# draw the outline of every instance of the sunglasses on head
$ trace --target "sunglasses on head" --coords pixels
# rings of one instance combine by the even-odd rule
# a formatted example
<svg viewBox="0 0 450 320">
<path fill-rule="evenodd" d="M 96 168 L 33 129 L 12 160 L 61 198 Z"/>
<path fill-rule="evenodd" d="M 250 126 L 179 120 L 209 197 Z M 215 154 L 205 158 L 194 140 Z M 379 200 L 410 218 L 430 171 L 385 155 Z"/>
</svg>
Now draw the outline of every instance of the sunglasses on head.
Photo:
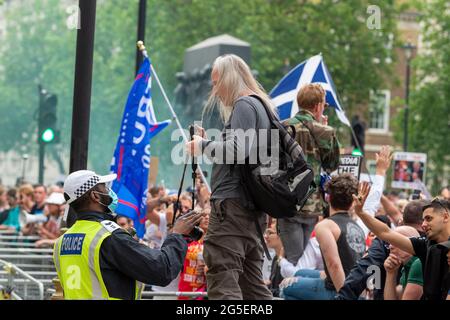
<svg viewBox="0 0 450 320">
<path fill-rule="evenodd" d="M 425 207 L 429 207 L 434 204 L 438 204 L 441 207 L 448 213 L 448 209 L 449 205 L 448 206 L 448 201 L 440 199 L 439 197 L 434 197 L 436 198 L 433 198 L 428 206 Z"/>
</svg>

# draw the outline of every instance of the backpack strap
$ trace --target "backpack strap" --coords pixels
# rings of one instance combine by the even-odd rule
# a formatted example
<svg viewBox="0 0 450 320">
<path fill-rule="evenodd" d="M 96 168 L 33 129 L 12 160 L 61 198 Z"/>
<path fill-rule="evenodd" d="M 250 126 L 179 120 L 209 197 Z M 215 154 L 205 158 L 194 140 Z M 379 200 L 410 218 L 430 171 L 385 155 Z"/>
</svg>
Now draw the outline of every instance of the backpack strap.
<svg viewBox="0 0 450 320">
<path fill-rule="evenodd" d="M 273 260 L 272 259 L 271 257 L 266 243 L 264 237 L 261 227 L 258 221 L 258 219 L 253 220 L 255 221 L 257 231 L 260 237 L 261 242 L 266 256 L 269 261 Z"/>
</svg>

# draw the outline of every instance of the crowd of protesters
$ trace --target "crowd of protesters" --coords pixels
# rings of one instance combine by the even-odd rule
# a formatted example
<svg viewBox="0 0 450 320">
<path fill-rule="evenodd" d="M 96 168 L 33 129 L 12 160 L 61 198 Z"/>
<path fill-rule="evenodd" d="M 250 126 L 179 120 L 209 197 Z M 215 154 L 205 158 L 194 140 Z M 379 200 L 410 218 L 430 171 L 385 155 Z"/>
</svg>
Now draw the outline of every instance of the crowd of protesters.
<svg viewBox="0 0 450 320">
<path fill-rule="evenodd" d="M 327 216 L 320 216 L 304 246 L 301 256 L 293 263 L 287 259 L 279 231 L 279 221 L 268 217 L 268 224 L 263 236 L 272 257 L 266 257 L 263 269 L 264 281 L 275 298 L 290 299 L 330 299 L 353 300 L 357 299 L 400 300 L 439 299 L 448 294 L 449 286 L 448 266 L 450 262 L 449 243 L 449 191 L 445 187 L 435 199 L 412 199 L 406 192 L 384 191 L 387 170 L 390 166 L 390 151 L 384 146 L 377 156 L 376 174 L 363 202 L 354 201 L 353 196 L 358 194 L 358 181 L 349 174 L 335 176 L 325 185 L 326 197 L 329 207 Z M 8 189 L 0 185 L 0 230 L 40 237 L 35 243 L 36 247 L 52 247 L 56 240 L 64 231 L 63 217 L 65 202 L 62 188 L 58 185 L 50 186 L 23 184 L 16 188 Z M 177 195 L 161 186 L 154 186 L 148 191 L 146 232 L 140 243 L 154 248 L 160 248 L 171 229 Z M 206 274 L 208 269 L 203 258 L 203 238 L 190 243 L 182 270 L 177 278 L 166 287 L 151 287 L 153 291 L 207 292 Z M 207 212 L 200 225 L 206 235 L 211 211 L 208 189 L 198 178 L 195 190 L 195 209 Z M 190 212 L 192 205 L 192 187 L 181 194 L 177 216 Z M 133 219 L 117 215 L 116 224 L 133 233 Z M 391 233 L 400 235 L 413 244 L 402 246 L 385 235 Z M 47 217 L 34 222 L 33 217 L 40 215 Z"/>
<path fill-rule="evenodd" d="M 276 220 L 263 214 L 260 225 L 267 226 L 263 238 L 251 237 L 245 245 L 251 248 L 267 244 L 269 256 L 265 255 L 259 270 L 260 259 L 247 257 L 252 267 L 227 274 L 239 277 L 233 280 L 239 284 L 228 290 L 233 294 L 227 298 L 225 287 L 215 293 L 223 299 L 244 296 L 238 290 L 245 290 L 245 280 L 252 276 L 258 280 L 262 274 L 265 286 L 257 288 L 264 298 L 270 293 L 276 298 L 293 300 L 297 299 L 348 300 L 366 299 L 389 300 L 450 299 L 450 278 L 449 274 L 450 254 L 450 191 L 444 187 L 436 198 L 427 200 L 423 194 L 390 191 L 386 189 L 386 176 L 391 165 L 392 153 L 389 147 L 383 146 L 376 155 L 376 171 L 371 183 L 359 182 L 352 174 L 330 175 L 339 164 L 339 143 L 323 112 L 326 107 L 324 90 L 318 85 L 306 85 L 298 93 L 298 105 L 305 107 L 286 124 L 296 127 L 296 139 L 304 151 L 306 159 L 315 170 L 317 190 L 296 217 Z M 223 220 L 237 214 L 232 205 L 239 205 L 228 201 L 227 217 L 220 214 L 221 210 L 210 206 L 216 202 L 199 176 L 194 185 L 179 196 L 162 186 L 151 186 L 148 193 L 146 231 L 140 243 L 158 250 L 170 232 L 176 219 L 194 209 L 205 213 L 199 225 L 203 232 L 201 239 L 190 242 L 182 269 L 178 276 L 166 287 L 152 286 L 153 291 L 208 292 L 208 279 L 213 279 L 214 285 L 229 286 L 220 275 L 218 264 L 224 263 L 216 253 L 206 250 L 206 263 L 204 257 L 204 238 L 216 233 Z M 64 230 L 63 216 L 65 207 L 65 199 L 61 184 L 51 186 L 23 184 L 15 188 L 0 187 L 0 229 L 21 234 L 39 236 L 36 247 L 52 247 Z M 117 215 L 116 223 L 134 236 L 133 219 Z M 236 251 L 232 255 L 233 259 L 246 258 Z M 237 237 L 246 237 L 238 230 L 230 230 Z M 237 229 L 248 226 L 243 222 Z M 241 221 L 248 222 L 244 215 Z M 245 272 L 256 272 L 250 276 Z M 205 299 L 200 295 L 194 299 Z"/>
</svg>

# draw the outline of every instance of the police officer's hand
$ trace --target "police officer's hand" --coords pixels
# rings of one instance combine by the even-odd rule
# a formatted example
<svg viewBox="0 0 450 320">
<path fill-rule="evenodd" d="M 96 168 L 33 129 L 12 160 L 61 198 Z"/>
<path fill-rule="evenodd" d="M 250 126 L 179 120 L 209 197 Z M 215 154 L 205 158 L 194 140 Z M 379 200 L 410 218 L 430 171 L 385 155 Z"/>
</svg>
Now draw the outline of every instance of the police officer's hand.
<svg viewBox="0 0 450 320">
<path fill-rule="evenodd" d="M 205 214 L 204 212 L 191 211 L 187 213 L 178 218 L 175 223 L 172 232 L 180 234 L 187 235 L 191 232 L 195 225 L 197 225 Z"/>
</svg>

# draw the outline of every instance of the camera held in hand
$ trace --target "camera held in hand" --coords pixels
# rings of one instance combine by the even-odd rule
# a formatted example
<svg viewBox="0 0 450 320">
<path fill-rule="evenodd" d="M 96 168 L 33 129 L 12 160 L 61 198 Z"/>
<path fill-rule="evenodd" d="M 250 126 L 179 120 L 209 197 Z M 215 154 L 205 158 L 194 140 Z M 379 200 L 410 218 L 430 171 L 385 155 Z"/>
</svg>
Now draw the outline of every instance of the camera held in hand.
<svg viewBox="0 0 450 320">
<path fill-rule="evenodd" d="M 199 226 L 199 224 L 197 224 L 191 231 L 188 235 L 193 241 L 197 241 L 201 239 L 204 233 L 204 232 Z M 186 215 L 190 214 L 194 211 L 192 210 L 186 213 L 185 214 Z M 180 217 L 184 215 L 184 214 L 182 215 L 180 215 Z"/>
</svg>

